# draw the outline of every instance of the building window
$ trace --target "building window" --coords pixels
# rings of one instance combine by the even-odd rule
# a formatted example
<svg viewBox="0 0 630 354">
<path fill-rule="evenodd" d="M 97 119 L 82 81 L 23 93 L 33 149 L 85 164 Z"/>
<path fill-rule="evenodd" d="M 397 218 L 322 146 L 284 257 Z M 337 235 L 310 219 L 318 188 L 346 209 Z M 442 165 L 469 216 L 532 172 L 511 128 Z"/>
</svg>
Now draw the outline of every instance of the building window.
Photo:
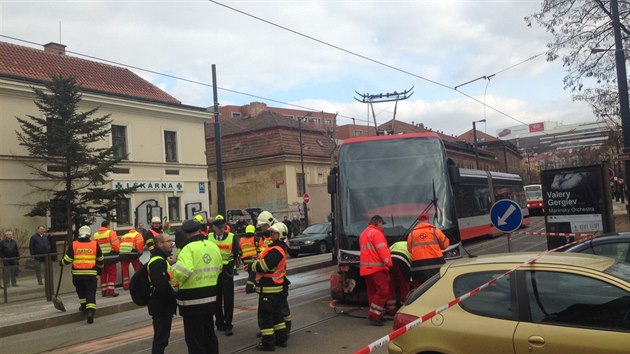
<svg viewBox="0 0 630 354">
<path fill-rule="evenodd" d="M 231 112 L 232 118 L 236 118 L 241 117 L 241 113 L 239 112 Z"/>
<path fill-rule="evenodd" d="M 173 131 L 164 131 L 165 151 L 165 156 L 166 162 L 178 162 L 177 155 L 177 133 Z"/>
<path fill-rule="evenodd" d="M 303 183 L 302 173 L 296 173 L 297 187 L 297 194 L 298 196 L 302 196 L 304 192 Z"/>
<path fill-rule="evenodd" d="M 326 126 L 330 127 L 334 124 L 332 124 L 332 120 L 328 119 L 325 119 L 324 122 Z"/>
<path fill-rule="evenodd" d="M 295 120 L 295 117 L 292 115 L 286 115 L 283 117 L 293 120 Z"/>
<path fill-rule="evenodd" d="M 130 212 L 130 198 L 122 198 L 117 200 L 116 215 L 116 220 L 119 225 L 131 225 Z"/>
<path fill-rule="evenodd" d="M 54 231 L 58 231 L 67 229 L 67 216 L 65 204 L 63 200 L 55 199 L 51 201 L 50 207 L 51 229 Z"/>
<path fill-rule="evenodd" d="M 354 130 L 353 132 L 354 136 L 361 136 L 363 133 L 363 131 L 361 130 Z"/>
<path fill-rule="evenodd" d="M 115 149 L 114 150 L 114 157 L 127 160 L 127 135 L 125 126 L 116 125 L 112 125 L 112 145 Z"/>
<path fill-rule="evenodd" d="M 312 121 L 315 125 L 320 126 L 321 122 L 321 119 L 319 118 L 313 118 Z"/>
<path fill-rule="evenodd" d="M 168 205 L 169 217 L 171 221 L 181 221 L 180 212 L 180 198 L 178 197 L 169 197 L 168 200 Z"/>
</svg>

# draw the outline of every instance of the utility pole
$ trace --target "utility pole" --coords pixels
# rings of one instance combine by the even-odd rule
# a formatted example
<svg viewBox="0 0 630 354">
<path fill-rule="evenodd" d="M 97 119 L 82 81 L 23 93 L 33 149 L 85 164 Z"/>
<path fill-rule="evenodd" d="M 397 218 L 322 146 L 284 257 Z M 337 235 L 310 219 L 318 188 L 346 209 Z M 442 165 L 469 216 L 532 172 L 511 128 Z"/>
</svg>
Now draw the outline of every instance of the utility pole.
<svg viewBox="0 0 630 354">
<path fill-rule="evenodd" d="M 619 96 L 620 110 L 620 115 L 624 145 L 623 150 L 624 154 L 630 154 L 630 104 L 628 96 L 628 89 L 625 59 L 621 34 L 619 13 L 617 0 L 611 0 L 611 11 L 615 45 L 615 55 Z M 630 160 L 625 160 L 624 164 L 625 168 L 625 179 L 624 184 L 626 188 L 622 188 L 622 194 L 627 190 L 630 182 Z M 630 209 L 629 214 L 630 217 Z"/>
<path fill-rule="evenodd" d="M 217 182 L 217 193 L 218 213 L 226 217 L 225 213 L 226 211 L 223 172 L 221 146 L 221 138 L 219 118 L 219 106 L 217 89 L 216 70 L 216 65 L 212 63 L 212 72 L 214 107 L 214 119 L 215 147 Z"/>
<path fill-rule="evenodd" d="M 305 116 L 298 118 L 299 125 L 299 129 L 300 151 L 301 173 L 302 181 L 302 195 L 303 201 L 304 219 L 305 227 L 308 227 L 309 224 L 308 219 L 308 205 L 304 201 L 304 196 L 306 193 L 306 181 L 304 165 L 303 148 L 304 143 L 302 137 L 302 120 L 307 119 L 313 112 L 308 112 Z"/>
<path fill-rule="evenodd" d="M 475 156 L 476 164 L 476 169 L 479 170 L 480 168 L 479 162 L 479 158 L 477 142 L 477 136 L 476 123 L 479 122 L 487 122 L 485 121 L 487 120 L 483 119 L 478 121 L 473 121 L 473 143 Z"/>
</svg>

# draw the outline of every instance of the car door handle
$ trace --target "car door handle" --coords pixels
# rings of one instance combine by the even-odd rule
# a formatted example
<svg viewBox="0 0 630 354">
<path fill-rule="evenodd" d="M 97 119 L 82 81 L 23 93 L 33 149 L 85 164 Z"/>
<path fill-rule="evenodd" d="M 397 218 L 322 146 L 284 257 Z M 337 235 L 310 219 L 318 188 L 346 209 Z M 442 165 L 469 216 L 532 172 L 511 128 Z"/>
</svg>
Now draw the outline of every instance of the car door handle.
<svg viewBox="0 0 630 354">
<path fill-rule="evenodd" d="M 528 342 L 532 345 L 537 346 L 543 346 L 545 343 L 545 341 L 543 337 L 539 336 L 531 336 L 528 338 Z"/>
</svg>

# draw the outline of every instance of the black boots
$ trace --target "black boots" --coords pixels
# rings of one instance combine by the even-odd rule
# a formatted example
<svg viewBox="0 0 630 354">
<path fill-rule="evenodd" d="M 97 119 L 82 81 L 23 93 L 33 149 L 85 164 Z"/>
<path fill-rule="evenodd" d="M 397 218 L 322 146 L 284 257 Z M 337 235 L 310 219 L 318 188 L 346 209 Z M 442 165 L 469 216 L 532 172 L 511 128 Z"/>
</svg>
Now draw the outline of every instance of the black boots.
<svg viewBox="0 0 630 354">
<path fill-rule="evenodd" d="M 92 324 L 94 321 L 95 309 L 88 309 L 86 310 L 87 316 L 87 322 L 88 324 Z"/>
</svg>

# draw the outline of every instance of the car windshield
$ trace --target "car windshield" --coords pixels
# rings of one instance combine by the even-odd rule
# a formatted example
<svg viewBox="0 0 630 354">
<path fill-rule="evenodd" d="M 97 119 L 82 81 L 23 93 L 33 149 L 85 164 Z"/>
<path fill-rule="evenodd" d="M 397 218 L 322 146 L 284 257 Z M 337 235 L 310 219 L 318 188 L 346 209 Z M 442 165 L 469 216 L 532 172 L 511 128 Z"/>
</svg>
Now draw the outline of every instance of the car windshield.
<svg viewBox="0 0 630 354">
<path fill-rule="evenodd" d="M 630 283 L 630 264 L 625 262 L 617 262 L 603 272 L 605 272 L 606 273 L 616 277 Z"/>
<path fill-rule="evenodd" d="M 327 224 L 315 224 L 317 225 L 312 225 L 306 228 L 303 233 L 304 235 L 313 234 L 323 234 L 327 232 L 328 226 Z"/>
</svg>

